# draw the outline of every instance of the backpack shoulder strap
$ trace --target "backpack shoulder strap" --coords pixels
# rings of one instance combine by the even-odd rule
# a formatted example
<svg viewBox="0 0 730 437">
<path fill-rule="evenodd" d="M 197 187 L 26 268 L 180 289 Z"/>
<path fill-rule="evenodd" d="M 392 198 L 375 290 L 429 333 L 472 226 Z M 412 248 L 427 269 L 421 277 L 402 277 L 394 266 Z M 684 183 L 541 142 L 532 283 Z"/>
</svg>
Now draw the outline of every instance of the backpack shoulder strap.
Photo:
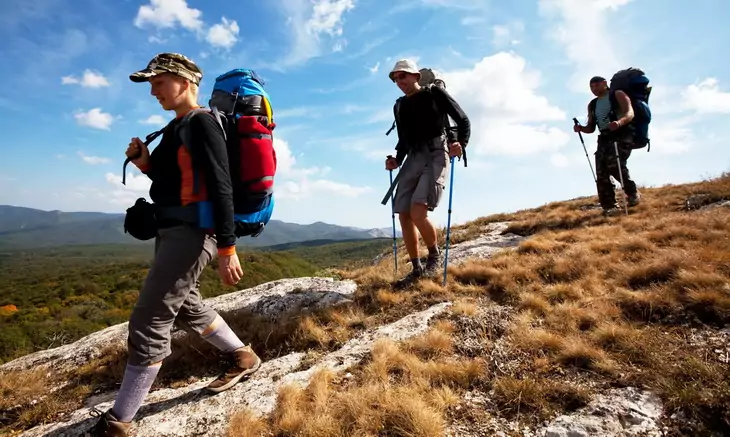
<svg viewBox="0 0 730 437">
<path fill-rule="evenodd" d="M 391 128 L 387 131 L 385 135 L 387 136 L 395 129 L 397 124 L 399 121 L 399 113 L 401 101 L 404 97 L 399 97 L 396 101 L 394 107 L 394 120 L 391 126 Z"/>
<path fill-rule="evenodd" d="M 182 119 L 175 129 L 176 133 L 180 138 L 182 142 L 185 147 L 190 148 L 192 143 L 192 141 L 189 126 L 190 120 L 196 115 L 200 113 L 211 113 L 211 109 L 207 108 L 197 108 L 188 112 Z"/>
<path fill-rule="evenodd" d="M 190 121 L 195 115 L 203 113 L 213 114 L 213 110 L 209 108 L 204 108 L 196 108 L 190 111 L 186 114 L 175 128 L 175 132 L 182 142 L 182 146 L 187 148 L 190 153 L 191 150 L 192 138 L 189 125 L 190 125 Z M 198 195 L 200 187 L 200 181 L 198 176 L 198 172 L 194 171 L 193 174 L 193 193 Z M 217 108 L 214 113 L 218 115 L 215 118 L 220 124 L 221 122 Z M 222 128 L 224 137 L 225 139 L 225 129 Z M 221 123 L 221 128 L 223 127 Z"/>
</svg>

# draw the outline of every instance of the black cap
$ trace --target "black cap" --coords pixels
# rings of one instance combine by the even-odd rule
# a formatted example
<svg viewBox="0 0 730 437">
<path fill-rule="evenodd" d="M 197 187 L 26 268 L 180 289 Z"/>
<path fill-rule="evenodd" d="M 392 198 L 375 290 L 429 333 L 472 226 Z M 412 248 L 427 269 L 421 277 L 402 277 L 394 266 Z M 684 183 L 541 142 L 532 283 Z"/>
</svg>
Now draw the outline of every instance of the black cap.
<svg viewBox="0 0 730 437">
<path fill-rule="evenodd" d="M 594 83 L 606 81 L 606 79 L 600 76 L 595 76 L 591 78 L 589 83 Z"/>
</svg>

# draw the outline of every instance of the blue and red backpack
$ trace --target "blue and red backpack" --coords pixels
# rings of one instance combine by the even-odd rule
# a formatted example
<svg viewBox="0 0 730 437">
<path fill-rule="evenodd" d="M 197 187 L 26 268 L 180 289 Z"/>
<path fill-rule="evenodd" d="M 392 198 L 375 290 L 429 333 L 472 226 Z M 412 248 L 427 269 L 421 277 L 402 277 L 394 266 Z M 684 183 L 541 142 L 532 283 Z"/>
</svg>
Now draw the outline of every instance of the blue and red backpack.
<svg viewBox="0 0 730 437">
<path fill-rule="evenodd" d="M 219 122 L 226 140 L 233 191 L 235 232 L 237 237 L 246 236 L 256 237 L 261 233 L 271 217 L 274 208 L 273 187 L 277 164 L 276 154 L 273 143 L 273 132 L 275 126 L 269 95 L 264 87 L 264 81 L 251 69 L 233 69 L 217 77 L 211 95 L 208 108 L 197 108 L 186 115 L 178 126 L 177 132 L 185 146 L 191 144 L 188 123 L 192 117 L 202 113 L 210 114 Z M 211 202 L 207 200 L 198 203 L 198 226 L 208 229 L 214 228 Z M 196 194 L 201 182 L 195 173 L 193 181 L 193 190 Z"/>
</svg>

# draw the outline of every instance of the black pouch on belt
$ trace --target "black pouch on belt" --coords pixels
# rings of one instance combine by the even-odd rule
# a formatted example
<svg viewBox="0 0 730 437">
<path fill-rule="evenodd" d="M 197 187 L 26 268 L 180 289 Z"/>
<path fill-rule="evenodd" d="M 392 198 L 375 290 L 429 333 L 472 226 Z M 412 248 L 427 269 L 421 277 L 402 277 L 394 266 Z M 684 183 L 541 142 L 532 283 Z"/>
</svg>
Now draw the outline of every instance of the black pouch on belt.
<svg viewBox="0 0 730 437">
<path fill-rule="evenodd" d="M 141 240 L 148 240 L 157 236 L 158 228 L 154 205 L 148 202 L 143 198 L 138 198 L 134 205 L 126 210 L 126 214 L 124 224 L 124 230 L 135 238 Z"/>
</svg>

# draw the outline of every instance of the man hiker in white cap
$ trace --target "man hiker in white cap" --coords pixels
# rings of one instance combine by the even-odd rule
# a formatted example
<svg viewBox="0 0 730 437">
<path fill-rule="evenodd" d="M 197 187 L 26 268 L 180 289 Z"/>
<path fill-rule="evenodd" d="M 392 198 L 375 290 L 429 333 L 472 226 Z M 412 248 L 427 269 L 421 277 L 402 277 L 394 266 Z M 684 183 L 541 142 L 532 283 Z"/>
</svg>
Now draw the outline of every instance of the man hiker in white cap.
<svg viewBox="0 0 730 437">
<path fill-rule="evenodd" d="M 412 271 L 395 284 L 396 288 L 404 287 L 421 277 L 435 273 L 442 263 L 442 256 L 438 248 L 436 229 L 428 218 L 428 211 L 433 211 L 440 203 L 445 186 L 446 176 L 450 163 L 450 157 L 460 157 L 469 140 L 470 134 L 470 121 L 457 102 L 440 86 L 421 87 L 418 82 L 421 76 L 415 62 L 406 59 L 397 61 L 389 76 L 405 95 L 399 98 L 394 105 L 394 112 L 398 137 L 396 156 L 387 158 L 385 164 L 386 170 L 394 170 L 402 165 L 394 200 L 394 210 L 399 216 L 404 242 L 412 264 Z M 425 268 L 421 263 L 418 252 L 418 236 L 416 229 L 420 233 L 429 252 Z M 448 134 L 449 126 L 448 115 L 454 120 L 457 126 L 456 141 L 451 141 Z"/>
</svg>

